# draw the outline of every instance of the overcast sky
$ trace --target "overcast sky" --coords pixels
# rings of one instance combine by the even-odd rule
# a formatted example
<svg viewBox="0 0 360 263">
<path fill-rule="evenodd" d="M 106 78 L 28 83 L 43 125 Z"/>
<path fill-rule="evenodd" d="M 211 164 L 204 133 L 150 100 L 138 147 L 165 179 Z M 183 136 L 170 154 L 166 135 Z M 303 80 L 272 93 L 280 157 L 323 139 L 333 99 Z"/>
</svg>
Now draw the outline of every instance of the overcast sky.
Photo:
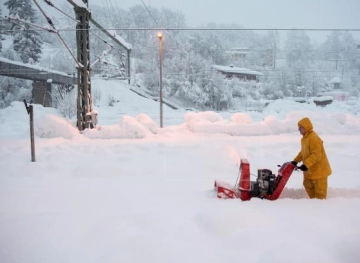
<svg viewBox="0 0 360 263">
<path fill-rule="evenodd" d="M 165 7 L 170 9 L 182 11 L 186 18 L 188 25 L 195 27 L 209 22 L 222 23 L 235 23 L 248 28 L 351 28 L 360 28 L 360 0 L 246 0 L 248 1 L 237 0 L 167 0 L 97 0 L 96 3 L 115 3 L 125 9 L 136 4 L 143 4 L 157 8 Z M 89 0 L 90 5 L 95 0 Z"/>
<path fill-rule="evenodd" d="M 94 4 L 106 6 L 114 6 L 126 9 L 137 4 L 159 8 L 163 7 L 180 11 L 185 15 L 188 26 L 195 27 L 211 22 L 219 23 L 235 23 L 248 28 L 354 28 L 360 28 L 360 0 L 248 0 L 246 1 L 238 0 L 140 0 L 88 0 L 90 6 Z M 55 5 L 67 0 L 51 0 Z M 36 0 L 42 5 L 45 3 L 41 0 Z M 2 4 L 7 0 L 0 0 Z"/>
<path fill-rule="evenodd" d="M 155 8 L 165 7 L 174 11 L 181 11 L 185 16 L 187 25 L 191 27 L 197 27 L 212 22 L 219 24 L 227 24 L 234 23 L 244 27 L 257 29 L 261 28 L 270 29 L 303 28 L 330 29 L 360 29 L 360 0 L 249 0 L 245 1 L 239 0 L 155 0 L 88 0 L 91 9 L 92 4 L 102 5 L 111 8 L 121 8 L 126 9 L 137 4 L 149 6 Z M 360 32 L 352 32 L 355 37 L 360 39 Z M 51 0 L 58 5 L 65 0 Z M 36 0 L 43 5 L 45 4 L 42 0 Z M 324 32 L 318 35 L 325 35 L 329 32 Z M 7 0 L 0 0 L 1 4 Z M 310 35 L 315 33 L 308 32 Z"/>
</svg>

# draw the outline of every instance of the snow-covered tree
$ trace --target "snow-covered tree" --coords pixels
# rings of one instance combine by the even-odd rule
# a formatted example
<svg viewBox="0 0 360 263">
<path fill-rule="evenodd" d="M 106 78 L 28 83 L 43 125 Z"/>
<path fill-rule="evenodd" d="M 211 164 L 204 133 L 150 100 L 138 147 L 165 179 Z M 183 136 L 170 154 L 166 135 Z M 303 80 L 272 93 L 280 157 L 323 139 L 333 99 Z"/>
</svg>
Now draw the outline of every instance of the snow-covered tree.
<svg viewBox="0 0 360 263">
<path fill-rule="evenodd" d="M 274 68 L 276 68 L 276 64 L 277 50 L 279 49 L 280 41 L 280 36 L 278 31 L 274 30 L 269 30 L 271 31 L 268 31 L 266 36 L 265 37 L 265 42 L 267 43 L 268 47 L 267 47 L 271 52 L 271 56 L 273 64 L 271 66 Z"/>
<path fill-rule="evenodd" d="M 286 58 L 287 66 L 291 69 L 293 73 L 290 77 L 291 83 L 290 83 L 293 89 L 297 88 L 299 86 L 304 86 L 308 85 L 309 79 L 309 69 L 311 69 L 313 56 L 314 54 L 313 49 L 310 38 L 308 36 L 305 31 L 299 30 L 293 30 L 288 32 L 287 37 L 286 44 Z"/>
<path fill-rule="evenodd" d="M 306 68 L 311 64 L 311 60 L 313 55 L 313 48 L 311 44 L 311 40 L 305 32 L 300 30 L 293 30 L 288 32 L 286 41 L 285 46 L 286 44 L 286 55 L 287 65 L 291 67 L 297 67 Z"/>
<path fill-rule="evenodd" d="M 31 85 L 30 81 L 28 81 L 21 79 L 6 77 L 0 76 L 0 108 L 4 108 L 8 106 L 14 101 L 22 101 L 23 99 L 30 100 L 32 95 L 31 93 L 31 89 L 29 88 Z"/>
<path fill-rule="evenodd" d="M 4 21 L 2 17 L 2 10 L 0 5 L 0 28 L 3 29 L 5 28 L 4 23 Z M 2 50 L 2 40 L 4 40 L 4 36 L 3 38 L 4 32 L 2 31 L 0 31 L 0 53 Z"/>
<path fill-rule="evenodd" d="M 221 39 L 219 35 L 213 32 L 209 31 L 210 32 L 204 31 L 206 32 L 196 32 L 189 37 L 189 42 L 191 50 L 205 59 L 211 60 L 216 64 L 220 64 L 224 63 L 225 59 L 225 51 L 222 45 Z"/>
<path fill-rule="evenodd" d="M 321 51 L 323 56 L 328 60 L 334 61 L 334 66 L 332 69 L 336 71 L 346 71 L 358 68 L 357 67 L 357 46 L 356 42 L 351 33 L 345 32 L 333 31 L 328 35 L 326 40 L 321 47 L 320 51 Z"/>
<path fill-rule="evenodd" d="M 51 94 L 53 104 L 57 110 L 58 109 L 62 116 L 70 118 L 76 115 L 76 92 L 67 88 L 58 86 L 55 90 L 56 91 Z"/>
<path fill-rule="evenodd" d="M 21 26 L 14 24 L 12 28 L 14 30 L 13 35 L 13 47 L 16 52 L 20 54 L 21 62 L 28 63 L 34 63 L 38 61 L 41 56 L 42 50 L 41 51 L 42 43 L 40 33 L 32 29 L 30 25 L 22 23 Z M 32 2 L 28 0 L 9 0 L 5 2 L 5 4 L 9 10 L 9 16 L 14 16 L 18 17 L 22 20 L 26 21 L 30 23 L 36 23 L 36 14 L 35 10 L 31 4 Z"/>
</svg>

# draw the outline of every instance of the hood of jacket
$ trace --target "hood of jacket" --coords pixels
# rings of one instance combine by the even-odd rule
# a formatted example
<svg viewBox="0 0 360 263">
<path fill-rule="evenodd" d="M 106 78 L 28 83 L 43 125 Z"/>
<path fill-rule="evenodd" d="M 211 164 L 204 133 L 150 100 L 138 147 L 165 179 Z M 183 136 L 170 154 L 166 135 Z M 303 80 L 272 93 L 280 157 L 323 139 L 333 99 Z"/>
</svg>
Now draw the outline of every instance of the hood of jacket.
<svg viewBox="0 0 360 263">
<path fill-rule="evenodd" d="M 298 126 L 302 126 L 305 130 L 305 134 L 306 134 L 313 130 L 313 126 L 309 118 L 307 117 L 306 117 L 302 119 L 298 122 Z"/>
</svg>

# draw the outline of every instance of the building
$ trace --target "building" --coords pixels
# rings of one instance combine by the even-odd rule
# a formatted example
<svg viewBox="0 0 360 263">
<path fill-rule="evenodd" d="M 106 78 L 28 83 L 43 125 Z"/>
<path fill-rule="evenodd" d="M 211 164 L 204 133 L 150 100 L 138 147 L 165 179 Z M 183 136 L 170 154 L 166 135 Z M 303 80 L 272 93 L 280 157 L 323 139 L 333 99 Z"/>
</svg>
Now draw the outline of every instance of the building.
<svg viewBox="0 0 360 263">
<path fill-rule="evenodd" d="M 330 89 L 331 87 L 331 91 L 325 91 L 318 94 L 320 96 L 329 96 L 333 98 L 333 100 L 340 101 L 346 101 L 348 100 L 350 95 L 348 91 L 343 90 L 342 83 L 342 79 L 339 77 L 334 77 L 328 82 Z"/>
<path fill-rule="evenodd" d="M 227 78 L 231 78 L 236 77 L 242 80 L 249 81 L 258 81 L 260 76 L 263 76 L 263 73 L 253 70 L 245 68 L 241 68 L 232 66 L 227 66 L 215 65 L 214 64 L 213 69 L 222 74 Z"/>
<path fill-rule="evenodd" d="M 329 82 L 330 85 L 332 89 L 341 89 L 341 87 L 342 79 L 339 77 L 333 77 Z"/>
<path fill-rule="evenodd" d="M 275 66 L 275 59 L 276 53 L 274 49 L 273 48 L 259 49 L 253 49 L 245 47 L 240 47 L 236 48 L 232 48 L 228 51 L 226 51 L 226 53 L 229 57 L 229 62 L 237 65 L 246 66 L 246 62 L 249 58 L 252 55 L 256 54 L 261 61 L 261 66 L 274 68 Z"/>
<path fill-rule="evenodd" d="M 241 47 L 237 48 L 232 48 L 228 51 L 226 52 L 230 57 L 232 61 L 243 60 L 244 60 L 249 53 L 250 51 L 250 49 L 245 47 Z"/>
</svg>

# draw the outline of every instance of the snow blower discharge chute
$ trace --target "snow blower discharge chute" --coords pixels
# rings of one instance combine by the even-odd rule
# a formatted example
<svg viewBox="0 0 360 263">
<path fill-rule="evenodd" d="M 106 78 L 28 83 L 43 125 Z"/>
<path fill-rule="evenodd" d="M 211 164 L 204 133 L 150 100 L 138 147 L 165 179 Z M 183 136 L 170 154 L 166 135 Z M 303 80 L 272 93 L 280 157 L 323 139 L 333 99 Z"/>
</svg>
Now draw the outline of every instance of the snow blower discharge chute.
<svg viewBox="0 0 360 263">
<path fill-rule="evenodd" d="M 240 179 L 236 182 L 235 187 L 226 182 L 218 180 L 215 181 L 214 187 L 217 192 L 217 198 L 228 199 L 240 198 L 243 201 L 247 201 L 254 197 L 270 200 L 274 200 L 278 199 L 293 171 L 298 168 L 290 162 L 285 162 L 278 171 L 277 177 L 274 173 L 273 175 L 271 170 L 267 169 L 258 169 L 257 177 L 256 181 L 250 181 L 250 165 L 247 159 L 241 159 L 240 162 L 240 172 L 239 170 Z"/>
</svg>

